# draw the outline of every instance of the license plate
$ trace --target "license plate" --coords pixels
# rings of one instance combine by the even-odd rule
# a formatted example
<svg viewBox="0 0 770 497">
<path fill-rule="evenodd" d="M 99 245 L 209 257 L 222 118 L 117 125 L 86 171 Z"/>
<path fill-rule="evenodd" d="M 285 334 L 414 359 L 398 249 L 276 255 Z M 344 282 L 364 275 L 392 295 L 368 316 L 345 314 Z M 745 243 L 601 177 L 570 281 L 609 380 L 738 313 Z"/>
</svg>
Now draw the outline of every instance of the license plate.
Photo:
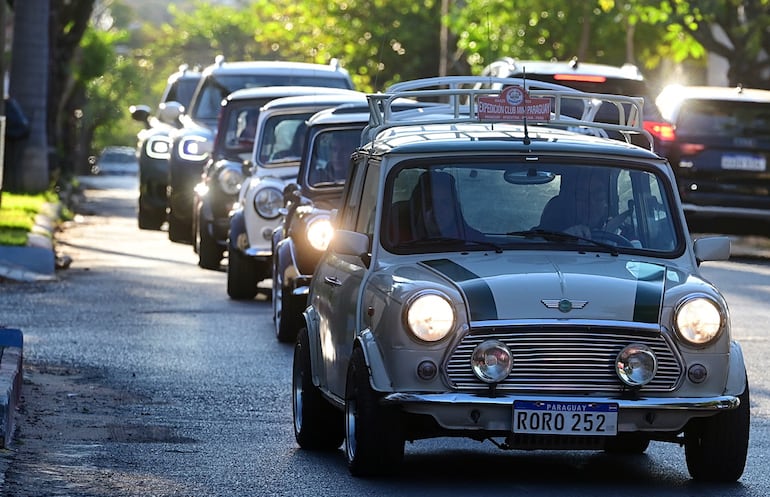
<svg viewBox="0 0 770 497">
<path fill-rule="evenodd" d="M 761 156 L 739 155 L 722 155 L 721 165 L 722 169 L 733 170 L 758 171 L 765 171 L 766 167 L 766 162 L 765 157 Z"/>
<path fill-rule="evenodd" d="M 539 434 L 613 436 L 617 434 L 617 418 L 618 408 L 617 404 L 599 403 L 565 402 L 535 401 L 515 401 L 513 411 L 513 433 Z"/>
</svg>

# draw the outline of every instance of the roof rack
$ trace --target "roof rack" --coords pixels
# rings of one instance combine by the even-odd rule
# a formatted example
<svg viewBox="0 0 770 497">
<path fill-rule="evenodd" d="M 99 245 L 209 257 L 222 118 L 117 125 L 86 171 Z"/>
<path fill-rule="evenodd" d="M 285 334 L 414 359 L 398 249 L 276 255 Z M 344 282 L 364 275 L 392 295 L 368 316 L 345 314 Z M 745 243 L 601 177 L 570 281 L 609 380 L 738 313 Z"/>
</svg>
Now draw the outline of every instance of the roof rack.
<svg viewBox="0 0 770 497">
<path fill-rule="evenodd" d="M 367 95 L 371 120 L 362 135 L 362 142 L 374 141 L 390 128 L 412 125 L 469 123 L 524 123 L 525 119 L 513 120 L 493 120 L 480 118 L 479 107 L 480 98 L 500 95 L 505 87 L 518 86 L 527 90 L 529 98 L 549 99 L 551 107 L 550 118 L 547 122 L 534 122 L 527 120 L 526 124 L 573 128 L 577 128 L 587 133 L 608 137 L 608 132 L 617 132 L 630 144 L 632 135 L 643 135 L 653 150 L 653 140 L 651 134 L 643 128 L 643 98 L 617 95 L 582 92 L 562 85 L 520 78 L 500 78 L 481 76 L 447 76 L 414 80 L 394 84 L 381 93 Z M 446 100 L 444 104 L 426 107 L 418 111 L 397 111 L 392 103 L 396 100 L 405 98 L 415 99 Z M 604 105 L 611 105 L 617 109 L 618 122 L 600 122 L 595 120 L 599 110 Z M 565 102 L 577 100 L 583 105 L 583 112 L 579 118 L 562 115 L 562 107 Z"/>
</svg>

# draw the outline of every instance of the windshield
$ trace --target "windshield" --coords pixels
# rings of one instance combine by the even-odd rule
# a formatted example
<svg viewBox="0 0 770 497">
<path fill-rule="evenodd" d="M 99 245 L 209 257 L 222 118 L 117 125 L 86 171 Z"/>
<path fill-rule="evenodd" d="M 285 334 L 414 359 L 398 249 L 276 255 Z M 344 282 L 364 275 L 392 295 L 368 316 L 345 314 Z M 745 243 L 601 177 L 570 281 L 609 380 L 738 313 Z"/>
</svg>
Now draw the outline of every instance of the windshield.
<svg viewBox="0 0 770 497">
<path fill-rule="evenodd" d="M 347 178 L 353 152 L 359 144 L 363 125 L 352 128 L 337 128 L 325 130 L 315 135 L 311 145 L 312 149 L 307 169 L 308 183 L 311 187 L 316 188 L 332 187 L 344 185 Z"/>
<path fill-rule="evenodd" d="M 382 238 L 385 248 L 396 253 L 433 252 L 460 249 L 563 247 L 570 249 L 618 252 L 668 252 L 673 253 L 682 242 L 681 230 L 670 210 L 670 192 L 664 179 L 650 171 L 611 165 L 587 165 L 569 162 L 528 164 L 504 162 L 477 162 L 400 168 L 391 173 L 387 187 L 385 205 L 389 205 L 383 224 Z"/>
<path fill-rule="evenodd" d="M 216 122 L 222 100 L 231 93 L 239 89 L 273 86 L 306 86 L 340 88 L 349 88 L 347 80 L 340 77 L 323 77 L 316 75 L 289 75 L 263 74 L 246 74 L 212 75 L 206 78 L 199 92 L 192 114 L 197 119 Z"/>
<path fill-rule="evenodd" d="M 276 166 L 285 166 L 287 162 L 299 162 L 307 128 L 306 123 L 307 119 L 312 116 L 315 112 L 305 112 L 302 113 L 275 115 L 266 119 L 258 132 L 257 161 L 261 166 L 269 167 Z"/>
<path fill-rule="evenodd" d="M 762 137 L 767 138 L 770 134 L 770 103 L 709 100 L 699 100 L 693 99 L 685 102 L 682 106 L 676 126 L 677 134 L 699 137 L 719 136 L 724 138 L 743 137 Z"/>
</svg>

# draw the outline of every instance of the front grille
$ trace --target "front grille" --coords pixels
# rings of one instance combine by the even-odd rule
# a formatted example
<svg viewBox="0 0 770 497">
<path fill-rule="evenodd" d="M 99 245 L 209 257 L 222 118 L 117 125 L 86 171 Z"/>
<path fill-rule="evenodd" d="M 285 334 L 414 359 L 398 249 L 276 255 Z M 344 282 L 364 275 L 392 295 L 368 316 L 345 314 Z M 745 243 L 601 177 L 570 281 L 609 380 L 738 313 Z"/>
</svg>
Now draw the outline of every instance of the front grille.
<svg viewBox="0 0 770 497">
<path fill-rule="evenodd" d="M 513 327 L 473 330 L 463 338 L 454 350 L 446 364 L 446 372 L 449 380 L 456 389 L 464 391 L 486 390 L 489 386 L 474 376 L 471 367 L 471 355 L 476 346 L 488 339 L 501 340 L 512 351 L 514 360 L 512 372 L 505 380 L 497 385 L 497 392 L 618 393 L 627 388 L 618 378 L 614 370 L 617 354 L 626 346 L 633 343 L 645 344 L 653 350 L 658 360 L 657 372 L 653 380 L 642 388 L 641 392 L 667 392 L 675 389 L 682 375 L 682 366 L 672 346 L 663 333 L 623 328 L 602 328 L 594 326 L 559 327 L 537 326 Z"/>
</svg>

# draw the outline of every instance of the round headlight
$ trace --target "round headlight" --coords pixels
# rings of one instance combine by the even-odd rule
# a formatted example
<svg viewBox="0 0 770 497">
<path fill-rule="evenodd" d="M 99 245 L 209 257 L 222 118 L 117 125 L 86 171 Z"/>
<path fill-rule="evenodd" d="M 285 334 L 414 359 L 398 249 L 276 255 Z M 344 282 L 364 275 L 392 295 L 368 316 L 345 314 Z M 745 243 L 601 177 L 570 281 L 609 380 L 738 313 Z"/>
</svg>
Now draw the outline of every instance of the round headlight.
<svg viewBox="0 0 770 497">
<path fill-rule="evenodd" d="M 415 298 L 408 304 L 406 312 L 406 323 L 410 331 L 421 340 L 431 342 L 441 340 L 454 328 L 455 322 L 454 310 L 447 297 L 434 293 L 423 293 Z"/>
<path fill-rule="evenodd" d="M 325 251 L 330 242 L 334 232 L 332 225 L 328 216 L 317 216 L 309 221 L 307 227 L 307 239 L 311 246 L 316 250 L 321 251 Z"/>
<path fill-rule="evenodd" d="M 231 167 L 225 167 L 220 172 L 217 178 L 221 189 L 225 194 L 234 195 L 238 193 L 243 182 L 244 177 L 240 169 L 236 169 Z"/>
<path fill-rule="evenodd" d="M 487 383 L 497 383 L 504 380 L 508 376 L 512 369 L 513 363 L 513 357 L 509 348 L 502 342 L 498 340 L 486 340 L 477 346 L 474 350 L 471 357 L 471 364 L 474 374 L 481 380 Z"/>
<path fill-rule="evenodd" d="M 619 378 L 627 385 L 634 387 L 642 386 L 650 382 L 655 375 L 657 368 L 657 359 L 653 351 L 647 346 L 643 344 L 632 344 L 625 347 L 618 355 L 616 359 L 615 366 L 616 372 Z"/>
<path fill-rule="evenodd" d="M 695 297 L 680 304 L 676 312 L 675 319 L 675 324 L 677 332 L 683 339 L 692 344 L 700 345 L 705 344 L 715 339 L 722 328 L 723 320 L 721 312 L 716 303 L 709 299 L 701 297 Z"/>
<path fill-rule="evenodd" d="M 283 206 L 283 197 L 281 191 L 275 188 L 267 187 L 257 192 L 254 199 L 254 206 L 257 213 L 262 217 L 266 219 L 274 219 L 280 216 L 280 210 Z"/>
</svg>

